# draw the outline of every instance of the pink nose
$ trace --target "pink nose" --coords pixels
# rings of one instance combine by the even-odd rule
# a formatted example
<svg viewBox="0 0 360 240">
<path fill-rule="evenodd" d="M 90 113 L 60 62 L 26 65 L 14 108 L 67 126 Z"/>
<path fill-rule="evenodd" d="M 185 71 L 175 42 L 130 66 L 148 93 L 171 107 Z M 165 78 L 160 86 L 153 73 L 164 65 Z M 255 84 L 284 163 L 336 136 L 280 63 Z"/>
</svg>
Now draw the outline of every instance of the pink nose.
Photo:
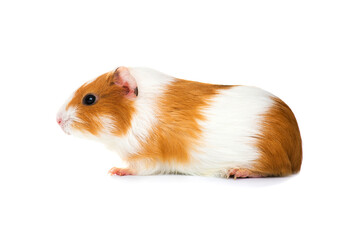
<svg viewBox="0 0 360 240">
<path fill-rule="evenodd" d="M 61 118 L 57 118 L 57 123 L 60 125 L 62 121 L 62 119 Z"/>
</svg>

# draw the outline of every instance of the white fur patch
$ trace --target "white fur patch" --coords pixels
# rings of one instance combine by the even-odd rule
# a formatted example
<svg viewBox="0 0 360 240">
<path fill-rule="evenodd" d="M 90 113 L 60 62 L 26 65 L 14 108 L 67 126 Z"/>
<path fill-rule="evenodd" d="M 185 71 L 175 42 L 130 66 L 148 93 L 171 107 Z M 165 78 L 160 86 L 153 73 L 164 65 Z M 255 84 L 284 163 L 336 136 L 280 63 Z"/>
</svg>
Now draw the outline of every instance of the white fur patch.
<svg viewBox="0 0 360 240">
<path fill-rule="evenodd" d="M 232 88 L 220 91 L 222 92 L 215 96 L 210 106 L 202 111 L 207 120 L 199 122 L 202 127 L 202 135 L 199 147 L 191 153 L 191 164 L 178 170 L 188 174 L 200 175 L 225 176 L 228 169 L 236 167 L 243 168 L 249 168 L 260 155 L 254 145 L 254 137 L 261 132 L 259 128 L 261 119 L 260 115 L 265 113 L 274 102 L 271 98 L 271 94 L 258 88 L 243 86 L 237 86 Z"/>
<path fill-rule="evenodd" d="M 116 130 L 116 126 L 114 118 L 111 116 L 103 115 L 105 116 L 99 116 L 98 122 L 99 120 L 100 124 L 101 122 L 102 128 L 103 133 L 108 134 L 112 134 L 112 132 Z"/>
</svg>

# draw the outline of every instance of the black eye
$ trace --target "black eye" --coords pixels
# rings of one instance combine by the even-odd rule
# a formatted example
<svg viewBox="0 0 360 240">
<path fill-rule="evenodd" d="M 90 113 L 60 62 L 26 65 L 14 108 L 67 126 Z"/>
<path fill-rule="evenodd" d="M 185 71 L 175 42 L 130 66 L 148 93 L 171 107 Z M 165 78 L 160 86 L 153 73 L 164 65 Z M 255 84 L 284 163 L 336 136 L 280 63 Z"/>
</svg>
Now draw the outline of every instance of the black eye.
<svg viewBox="0 0 360 240">
<path fill-rule="evenodd" d="M 92 94 L 87 94 L 83 99 L 83 104 L 86 105 L 91 105 L 95 103 L 96 99 L 96 97 Z"/>
</svg>

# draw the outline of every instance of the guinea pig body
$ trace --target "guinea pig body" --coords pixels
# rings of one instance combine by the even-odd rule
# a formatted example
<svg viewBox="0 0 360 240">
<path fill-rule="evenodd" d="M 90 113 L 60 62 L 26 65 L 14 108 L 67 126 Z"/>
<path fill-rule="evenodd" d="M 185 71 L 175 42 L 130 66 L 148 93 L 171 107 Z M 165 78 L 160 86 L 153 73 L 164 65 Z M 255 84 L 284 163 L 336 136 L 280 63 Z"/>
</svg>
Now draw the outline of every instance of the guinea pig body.
<svg viewBox="0 0 360 240">
<path fill-rule="evenodd" d="M 110 174 L 123 175 L 143 175 L 173 173 L 196 175 L 225 177 L 234 176 L 235 178 L 250 177 L 285 176 L 300 171 L 302 156 L 302 147 L 299 129 L 295 118 L 289 107 L 277 97 L 256 87 L 221 85 L 216 85 L 178 79 L 146 68 L 130 68 L 120 67 L 114 71 L 104 74 L 79 88 L 72 97 L 60 110 L 57 117 L 58 122 L 66 133 L 94 138 L 102 142 L 121 156 L 129 165 L 126 169 L 114 168 L 110 170 Z"/>
</svg>

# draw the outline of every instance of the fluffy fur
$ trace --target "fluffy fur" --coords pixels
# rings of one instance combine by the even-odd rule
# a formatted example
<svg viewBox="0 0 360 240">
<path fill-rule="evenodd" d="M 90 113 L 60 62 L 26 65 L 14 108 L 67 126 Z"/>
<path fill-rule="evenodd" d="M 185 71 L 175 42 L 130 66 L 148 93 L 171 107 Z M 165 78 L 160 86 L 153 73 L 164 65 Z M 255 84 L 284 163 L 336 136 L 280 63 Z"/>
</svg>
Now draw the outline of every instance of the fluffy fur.
<svg viewBox="0 0 360 240">
<path fill-rule="evenodd" d="M 302 157 L 301 138 L 295 117 L 288 106 L 271 94 L 256 87 L 216 85 L 177 79 L 147 68 L 126 68 L 122 67 L 103 75 L 79 88 L 58 112 L 58 121 L 66 133 L 93 138 L 102 142 L 111 149 L 117 152 L 130 166 L 125 170 L 112 170 L 112 173 L 120 175 L 136 174 L 141 175 L 175 173 L 210 176 L 227 176 L 239 169 L 246 169 L 238 176 L 283 176 L 300 171 Z M 82 104 L 83 97 L 90 92 L 97 97 L 97 102 L 89 107 Z M 135 86 L 139 96 L 134 95 Z M 126 78 L 118 80 L 119 76 Z M 244 175 L 244 171 L 251 174 Z"/>
</svg>

